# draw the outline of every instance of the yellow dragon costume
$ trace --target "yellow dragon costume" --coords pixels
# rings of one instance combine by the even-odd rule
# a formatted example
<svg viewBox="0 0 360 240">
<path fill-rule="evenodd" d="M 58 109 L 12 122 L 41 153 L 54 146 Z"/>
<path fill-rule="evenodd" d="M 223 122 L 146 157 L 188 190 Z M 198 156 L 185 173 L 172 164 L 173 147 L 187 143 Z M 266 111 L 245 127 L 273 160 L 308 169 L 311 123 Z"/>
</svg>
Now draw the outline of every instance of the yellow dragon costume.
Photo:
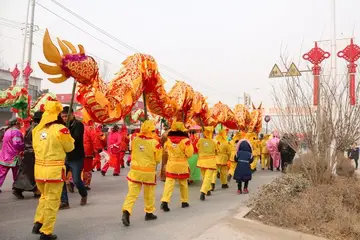
<svg viewBox="0 0 360 240">
<path fill-rule="evenodd" d="M 168 94 L 165 90 L 163 77 L 159 74 L 157 63 L 152 56 L 138 53 L 128 57 L 122 64 L 123 66 L 111 81 L 105 83 L 99 75 L 99 70 L 97 64 L 93 58 L 87 55 L 83 46 L 78 44 L 78 51 L 74 45 L 67 41 L 58 39 L 58 43 L 61 50 L 61 53 L 51 40 L 49 33 L 46 29 L 43 41 L 43 50 L 45 58 L 53 65 L 38 63 L 44 73 L 57 76 L 48 79 L 54 83 L 62 83 L 72 76 L 77 82 L 77 100 L 95 123 L 112 123 L 120 120 L 130 113 L 134 105 L 143 93 L 146 95 L 146 102 L 148 110 L 154 115 L 161 116 L 170 122 L 177 121 L 183 121 L 186 127 L 196 124 L 215 127 L 219 123 L 230 129 L 259 132 L 262 124 L 260 107 L 249 113 L 248 109 L 242 105 L 237 105 L 233 111 L 226 105 L 220 102 L 209 108 L 205 98 L 201 93 L 194 91 L 191 86 L 178 80 Z"/>
</svg>

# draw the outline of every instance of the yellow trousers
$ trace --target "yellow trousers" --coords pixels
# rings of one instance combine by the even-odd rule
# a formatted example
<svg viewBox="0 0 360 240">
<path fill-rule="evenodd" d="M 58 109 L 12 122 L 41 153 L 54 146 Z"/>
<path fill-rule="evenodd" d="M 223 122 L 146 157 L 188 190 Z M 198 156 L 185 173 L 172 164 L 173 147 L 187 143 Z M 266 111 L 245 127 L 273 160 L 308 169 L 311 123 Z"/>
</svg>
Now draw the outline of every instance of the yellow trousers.
<svg viewBox="0 0 360 240">
<path fill-rule="evenodd" d="M 180 191 L 181 199 L 180 199 L 182 203 L 187 203 L 188 201 L 188 184 L 187 179 L 175 179 L 166 177 L 166 178 L 163 195 L 161 201 L 161 202 L 165 202 L 169 203 L 171 201 L 171 197 L 173 192 L 176 180 L 178 180 L 180 187 Z"/>
<path fill-rule="evenodd" d="M 268 154 L 261 154 L 261 164 L 263 169 L 265 169 L 265 168 L 270 166 L 270 155 Z"/>
<path fill-rule="evenodd" d="M 211 183 L 215 184 L 216 182 L 217 176 L 217 172 L 219 171 L 220 173 L 220 178 L 221 184 L 227 184 L 228 167 L 226 166 L 218 166 L 218 170 L 218 171 L 214 171 L 213 172 L 212 181 Z"/>
<path fill-rule="evenodd" d="M 139 195 L 143 184 L 139 183 L 135 183 L 130 181 L 128 181 L 128 193 L 125 199 L 122 210 L 125 211 L 125 210 L 132 214 L 132 210 L 133 206 Z M 147 213 L 154 213 L 156 209 L 155 206 L 155 185 L 145 185 L 144 183 L 144 206 L 145 204 L 144 211 Z"/>
<path fill-rule="evenodd" d="M 211 186 L 212 179 L 214 172 L 216 172 L 215 170 L 207 169 L 201 169 L 201 173 L 203 181 L 202 184 L 200 191 L 201 192 L 207 194 L 207 192 L 211 190 L 212 187 Z"/>
<path fill-rule="evenodd" d="M 57 212 L 58 212 L 61 200 L 61 196 L 64 183 L 62 182 L 51 183 L 43 182 L 37 182 L 36 184 L 38 189 L 41 193 L 41 195 L 36 211 L 34 219 L 35 224 L 37 222 L 43 224 L 40 230 L 41 233 L 48 235 L 53 233 L 54 227 L 56 220 Z"/>
<path fill-rule="evenodd" d="M 259 156 L 254 156 L 253 158 L 253 162 L 251 164 L 251 170 L 257 169 L 256 168 L 259 161 Z"/>
<path fill-rule="evenodd" d="M 237 164 L 237 162 L 234 162 L 230 161 L 230 167 L 228 171 L 228 174 L 232 176 L 234 176 L 234 174 Z"/>
</svg>

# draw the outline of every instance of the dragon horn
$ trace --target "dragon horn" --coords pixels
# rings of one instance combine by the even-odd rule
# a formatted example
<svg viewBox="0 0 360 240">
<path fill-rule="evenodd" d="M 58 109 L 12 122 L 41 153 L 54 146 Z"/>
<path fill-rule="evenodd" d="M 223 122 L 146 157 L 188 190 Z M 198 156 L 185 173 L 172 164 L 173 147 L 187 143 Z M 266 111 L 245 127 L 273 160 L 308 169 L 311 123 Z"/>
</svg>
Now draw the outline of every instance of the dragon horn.
<svg viewBox="0 0 360 240">
<path fill-rule="evenodd" d="M 52 75 L 59 75 L 57 74 L 65 75 L 64 71 L 60 68 L 62 67 L 56 66 L 52 66 L 44 64 L 39 62 L 39 66 L 44 73 Z"/>
<path fill-rule="evenodd" d="M 262 109 L 262 102 L 261 102 L 258 108 L 258 109 Z"/>
<path fill-rule="evenodd" d="M 83 46 L 79 44 L 78 46 L 80 51 L 80 54 L 85 54 L 85 50 Z"/>
<path fill-rule="evenodd" d="M 257 109 L 256 108 L 252 102 L 252 105 L 253 109 Z"/>
<path fill-rule="evenodd" d="M 74 45 L 69 42 L 65 40 L 63 40 L 63 44 L 64 42 L 66 46 L 70 49 L 73 54 L 76 54 L 77 52 L 76 47 L 75 49 Z"/>
<path fill-rule="evenodd" d="M 47 79 L 53 83 L 61 83 L 67 80 L 69 78 L 63 75 L 59 76 L 61 77 L 55 78 L 49 78 Z"/>
<path fill-rule="evenodd" d="M 52 41 L 51 40 L 48 30 L 49 29 L 46 29 L 43 41 L 43 52 L 46 59 L 48 61 L 52 63 L 57 63 L 55 64 L 60 65 L 62 59 L 59 51 Z"/>
<path fill-rule="evenodd" d="M 58 43 L 63 53 L 63 55 L 71 54 L 70 53 L 70 52 L 67 46 L 58 38 L 57 39 Z"/>
</svg>

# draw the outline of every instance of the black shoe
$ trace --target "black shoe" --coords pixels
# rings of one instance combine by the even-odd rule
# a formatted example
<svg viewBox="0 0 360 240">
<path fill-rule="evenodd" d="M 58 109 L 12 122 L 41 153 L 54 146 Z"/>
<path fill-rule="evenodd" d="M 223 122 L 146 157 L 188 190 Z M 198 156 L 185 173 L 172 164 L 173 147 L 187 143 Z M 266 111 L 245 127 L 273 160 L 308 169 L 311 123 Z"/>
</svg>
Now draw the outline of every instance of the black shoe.
<svg viewBox="0 0 360 240">
<path fill-rule="evenodd" d="M 125 168 L 125 166 L 123 165 L 121 165 L 121 168 Z"/>
<path fill-rule="evenodd" d="M 42 233 L 41 232 L 40 240 L 56 240 L 57 239 L 57 235 L 52 234 L 46 235 Z"/>
<path fill-rule="evenodd" d="M 116 173 L 114 173 L 113 176 L 120 176 L 120 174 Z"/>
<path fill-rule="evenodd" d="M 228 184 L 222 184 L 222 189 L 226 189 L 229 188 Z"/>
<path fill-rule="evenodd" d="M 98 172 L 102 170 L 100 168 L 96 170 L 98 171 Z"/>
<path fill-rule="evenodd" d="M 69 209 L 70 207 L 68 202 L 62 202 L 60 205 L 59 210 Z"/>
<path fill-rule="evenodd" d="M 38 222 L 36 222 L 33 227 L 32 232 L 32 234 L 41 234 L 40 231 L 41 228 L 43 224 L 42 224 Z"/>
<path fill-rule="evenodd" d="M 277 171 L 281 171 L 279 166 L 278 168 L 276 168 Z"/>
<path fill-rule="evenodd" d="M 186 208 L 190 206 L 187 202 L 182 202 L 182 208 Z"/>
<path fill-rule="evenodd" d="M 16 196 L 17 199 L 24 199 L 24 197 L 21 191 L 17 190 L 13 190 L 12 194 L 15 196 Z"/>
<path fill-rule="evenodd" d="M 74 185 L 71 183 L 67 184 L 66 183 L 67 188 L 70 193 L 74 193 Z"/>
<path fill-rule="evenodd" d="M 217 178 L 220 179 L 220 172 L 217 172 Z"/>
<path fill-rule="evenodd" d="M 130 166 L 130 162 L 128 160 L 126 163 L 127 166 Z"/>
<path fill-rule="evenodd" d="M 95 172 L 93 168 L 91 171 L 94 172 Z"/>
<path fill-rule="evenodd" d="M 169 212 L 170 210 L 169 206 L 168 208 L 168 203 L 166 202 L 162 202 L 160 208 L 161 209 L 165 212 Z"/>
<path fill-rule="evenodd" d="M 147 221 L 156 220 L 157 218 L 157 216 L 152 213 L 146 213 L 145 217 L 145 221 Z"/>
<path fill-rule="evenodd" d="M 215 183 L 211 183 L 211 188 L 212 186 L 211 191 L 213 191 L 215 190 Z"/>
<path fill-rule="evenodd" d="M 227 177 L 227 181 L 230 182 L 232 177 L 232 175 L 230 173 Z"/>
<path fill-rule="evenodd" d="M 126 226 L 130 226 L 130 216 L 129 212 L 125 210 L 124 212 L 123 210 L 122 221 L 123 225 Z"/>
<path fill-rule="evenodd" d="M 80 205 L 83 206 L 87 204 L 87 196 L 83 197 L 81 197 Z"/>
<path fill-rule="evenodd" d="M 106 172 L 102 171 L 101 170 L 101 175 L 104 176 L 106 175 Z"/>
<path fill-rule="evenodd" d="M 262 168 L 262 170 L 265 170 L 265 168 Z"/>
<path fill-rule="evenodd" d="M 92 189 L 88 186 L 84 187 L 87 189 L 85 190 L 90 190 Z"/>
<path fill-rule="evenodd" d="M 211 196 L 212 195 L 210 190 L 209 192 L 208 190 L 207 195 L 207 196 Z"/>
<path fill-rule="evenodd" d="M 205 193 L 201 192 L 200 199 L 202 201 L 206 200 L 205 199 Z"/>
</svg>

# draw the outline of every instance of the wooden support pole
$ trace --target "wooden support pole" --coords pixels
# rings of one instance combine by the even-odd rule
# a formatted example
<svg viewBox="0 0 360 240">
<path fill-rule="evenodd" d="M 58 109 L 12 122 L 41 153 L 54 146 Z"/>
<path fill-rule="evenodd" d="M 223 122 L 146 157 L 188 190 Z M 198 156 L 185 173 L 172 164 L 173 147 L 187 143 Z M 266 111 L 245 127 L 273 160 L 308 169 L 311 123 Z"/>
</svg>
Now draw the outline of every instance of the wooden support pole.
<svg viewBox="0 0 360 240">
<path fill-rule="evenodd" d="M 71 100 L 68 113 L 68 116 L 71 114 L 71 111 L 73 107 L 75 95 L 76 88 L 77 82 L 74 78 L 72 93 Z M 69 117 L 67 119 L 66 125 L 69 129 L 70 125 L 70 121 Z M 72 113 L 73 115 L 74 113 L 74 112 Z"/>
</svg>

